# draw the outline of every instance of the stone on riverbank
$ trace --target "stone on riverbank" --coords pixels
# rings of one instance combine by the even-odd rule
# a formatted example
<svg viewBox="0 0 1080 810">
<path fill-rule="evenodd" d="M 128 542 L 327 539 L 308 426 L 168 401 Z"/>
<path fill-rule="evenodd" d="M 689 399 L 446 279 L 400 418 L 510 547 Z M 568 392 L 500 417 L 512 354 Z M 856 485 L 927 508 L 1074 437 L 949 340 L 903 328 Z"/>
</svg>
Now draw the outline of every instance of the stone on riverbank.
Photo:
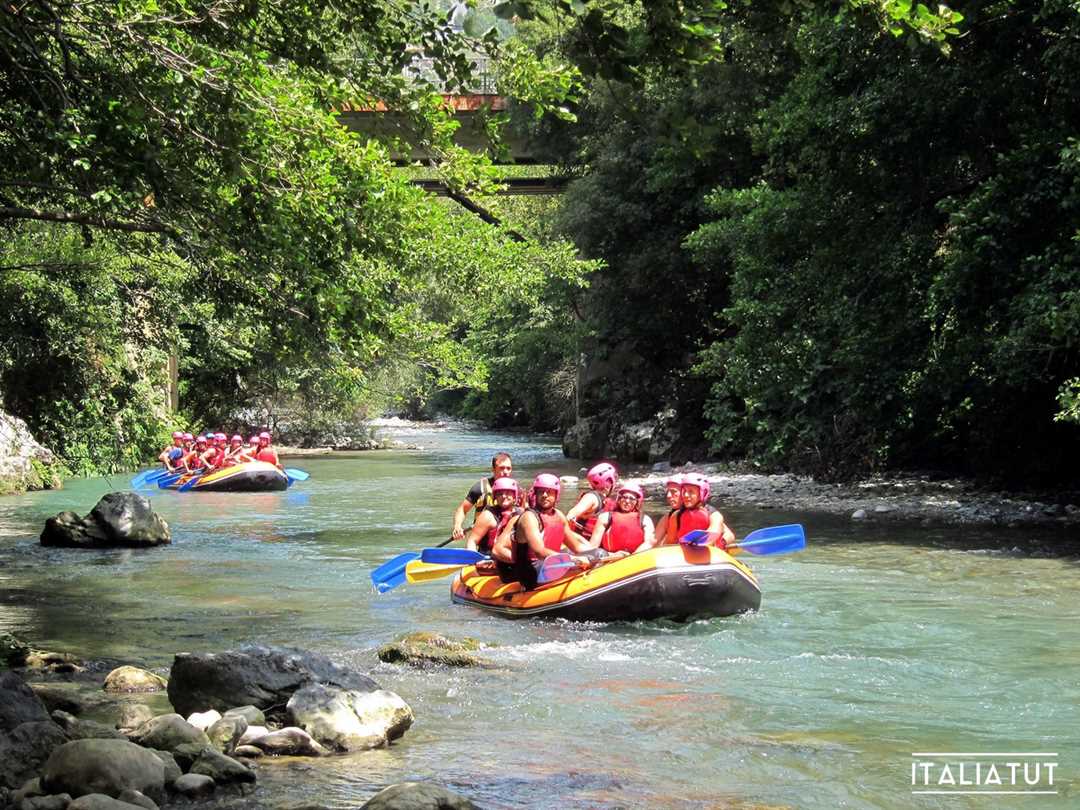
<svg viewBox="0 0 1080 810">
<path fill-rule="evenodd" d="M 286 727 L 251 740 L 247 743 L 270 755 L 319 756 L 327 756 L 330 752 L 315 740 L 304 730 L 294 727 Z"/>
<path fill-rule="evenodd" d="M 0 662 L 10 667 L 23 667 L 30 652 L 30 646 L 7 631 L 0 634 Z"/>
<path fill-rule="evenodd" d="M 67 794 L 27 797 L 16 804 L 12 803 L 20 810 L 65 810 L 72 806 L 72 798 Z"/>
<path fill-rule="evenodd" d="M 189 774 L 199 774 L 211 777 L 216 784 L 241 783 L 250 783 L 256 781 L 256 772 L 243 763 L 218 751 L 211 747 L 206 747 L 189 769 Z"/>
<path fill-rule="evenodd" d="M 476 810 L 477 806 L 467 799 L 439 785 L 428 783 L 406 782 L 386 787 L 361 806 L 361 810 Z"/>
<path fill-rule="evenodd" d="M 395 693 L 385 690 L 364 691 L 346 690 L 320 684 L 311 684 L 295 692 L 286 706 L 288 716 L 293 723 L 306 731 L 322 744 L 339 751 L 355 751 L 383 747 L 402 735 L 412 724 L 414 718 L 411 707 Z"/>
<path fill-rule="evenodd" d="M 116 724 L 116 728 L 122 731 L 130 732 L 152 719 L 155 716 L 151 708 L 143 704 L 124 703 L 120 706 L 118 718 Z"/>
<path fill-rule="evenodd" d="M 175 656 L 168 684 L 168 695 L 175 709 L 184 715 L 212 708 L 222 712 L 237 706 L 251 705 L 261 709 L 285 704 L 296 690 L 309 683 L 321 683 L 363 691 L 379 690 L 379 685 L 369 677 L 336 665 L 325 656 L 297 649 L 251 646 L 221 653 L 180 653 Z"/>
<path fill-rule="evenodd" d="M 208 729 L 222 717 L 221 713 L 212 709 L 205 712 L 196 712 L 189 715 L 186 719 L 188 723 L 197 728 L 204 731 Z"/>
<path fill-rule="evenodd" d="M 134 492 L 111 492 L 102 497 L 85 519 L 73 512 L 64 511 L 48 519 L 39 539 L 43 546 L 86 548 L 121 547 L 141 548 L 151 547 L 172 542 L 168 525 L 152 508 L 148 499 Z"/>
<path fill-rule="evenodd" d="M 399 663 L 421 668 L 432 666 L 465 667 L 490 667 L 492 663 L 475 654 L 481 647 L 480 642 L 473 638 L 451 639 L 432 632 L 416 631 L 402 635 L 392 642 L 385 644 L 378 649 L 377 655 L 381 661 L 388 663 Z"/>
<path fill-rule="evenodd" d="M 264 713 L 254 706 L 248 705 L 233 708 L 228 710 L 224 713 L 223 717 L 237 716 L 241 717 L 246 721 L 249 726 L 261 726 L 265 725 L 266 721 Z"/>
<path fill-rule="evenodd" d="M 74 689 L 56 684 L 30 683 L 30 686 L 43 703 L 50 714 L 54 711 L 59 710 L 74 715 L 81 715 L 86 708 L 78 692 Z"/>
<path fill-rule="evenodd" d="M 164 764 L 153 752 L 127 741 L 115 740 L 89 739 L 72 741 L 59 746 L 52 752 L 43 769 L 41 779 L 42 789 L 50 793 L 68 793 L 74 797 L 95 793 L 103 793 L 114 798 L 125 790 L 136 790 L 155 799 L 161 798 L 164 790 Z"/>
<path fill-rule="evenodd" d="M 130 736 L 131 741 L 145 747 L 165 751 L 174 751 L 180 746 L 191 743 L 205 746 L 209 746 L 209 740 L 205 732 L 188 723 L 178 714 L 167 714 L 153 718 L 134 730 Z"/>
<path fill-rule="evenodd" d="M 173 786 L 175 791 L 189 799 L 197 799 L 207 797 L 215 791 L 216 785 L 214 779 L 209 776 L 202 774 L 189 773 L 176 780 Z"/>
<path fill-rule="evenodd" d="M 144 805 L 130 803 L 101 793 L 85 794 L 74 800 L 67 806 L 67 810 L 144 810 Z M 155 803 L 154 808 L 158 807 Z"/>
<path fill-rule="evenodd" d="M 22 677 L 17 673 L 9 671 L 0 674 L 0 731 L 9 731 L 25 722 L 50 722 L 49 715 L 44 704 Z"/>
<path fill-rule="evenodd" d="M 230 754 L 237 745 L 248 727 L 248 722 L 240 715 L 226 715 L 211 725 L 206 732 L 212 746 L 223 753 Z"/>
<path fill-rule="evenodd" d="M 25 785 L 27 781 L 36 775 L 55 749 L 68 741 L 63 731 L 53 722 L 46 720 L 21 723 L 9 730 L 0 730 L 0 788 L 16 789 Z M 0 685 L 0 693 L 4 689 Z"/>
<path fill-rule="evenodd" d="M 163 677 L 143 669 L 128 665 L 114 668 L 106 677 L 103 688 L 106 692 L 115 693 L 136 693 L 162 691 L 166 688 L 167 682 Z"/>
<path fill-rule="evenodd" d="M 54 722 L 65 732 L 69 739 L 126 739 L 125 735 L 113 728 L 102 723 L 90 720 L 82 720 L 62 710 L 54 710 L 50 715 Z"/>
<path fill-rule="evenodd" d="M 59 472 L 61 466 L 54 455 L 49 449 L 38 443 L 23 420 L 0 411 L 0 495 L 22 492 L 27 490 L 56 489 L 62 488 Z"/>
</svg>

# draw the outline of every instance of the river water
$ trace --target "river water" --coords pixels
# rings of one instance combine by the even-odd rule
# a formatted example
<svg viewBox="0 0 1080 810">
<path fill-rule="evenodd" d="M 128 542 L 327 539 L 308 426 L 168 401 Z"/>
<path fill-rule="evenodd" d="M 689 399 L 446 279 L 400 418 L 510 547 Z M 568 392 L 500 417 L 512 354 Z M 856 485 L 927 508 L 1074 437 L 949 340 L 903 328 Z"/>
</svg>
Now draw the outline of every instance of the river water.
<svg viewBox="0 0 1080 810">
<path fill-rule="evenodd" d="M 449 579 L 373 594 L 368 573 L 388 557 L 447 539 L 452 509 L 501 448 L 511 452 L 521 481 L 541 469 L 575 473 L 556 445 L 533 438 L 427 428 L 396 432 L 422 448 L 289 460 L 312 477 L 284 494 L 155 494 L 152 502 L 173 527 L 173 544 L 146 552 L 49 550 L 36 543 L 44 519 L 64 508 L 84 513 L 112 486 L 103 479 L 71 481 L 65 490 L 0 499 L 0 626 L 38 647 L 166 670 L 178 651 L 218 651 L 251 642 L 315 649 L 365 672 L 406 699 L 417 714 L 413 728 L 389 749 L 324 759 L 261 760 L 257 799 L 268 806 L 303 800 L 335 808 L 357 807 L 381 787 L 399 781 L 433 779 L 487 807 L 558 807 L 1031 808 L 1080 806 L 1080 584 L 1076 559 L 1029 555 L 1022 532 L 859 524 L 829 516 L 748 508 L 723 510 L 738 532 L 796 521 L 806 525 L 809 547 L 801 554 L 752 559 L 764 594 L 757 614 L 682 624 L 659 622 L 590 625 L 545 621 L 510 621 L 449 603 Z M 1021 786 L 1058 792 L 1034 796 L 913 794 L 913 753 L 1056 753 L 1053 785 Z M 495 669 L 415 671 L 379 663 L 376 647 L 413 628 L 482 639 Z"/>
</svg>

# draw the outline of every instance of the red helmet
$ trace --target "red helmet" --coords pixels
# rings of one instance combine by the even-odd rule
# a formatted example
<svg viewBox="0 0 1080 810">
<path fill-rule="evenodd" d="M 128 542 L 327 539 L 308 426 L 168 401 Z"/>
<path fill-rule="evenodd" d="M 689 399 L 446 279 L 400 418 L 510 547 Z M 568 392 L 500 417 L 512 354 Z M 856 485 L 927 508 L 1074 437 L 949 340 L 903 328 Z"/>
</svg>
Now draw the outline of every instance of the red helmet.
<svg viewBox="0 0 1080 810">
<path fill-rule="evenodd" d="M 561 482 L 558 476 L 548 473 L 541 473 L 534 478 L 532 489 L 545 489 L 554 490 L 557 501 L 561 493 Z"/>
<path fill-rule="evenodd" d="M 492 485 L 492 493 L 511 491 L 516 499 L 519 493 L 519 486 L 515 479 L 506 477 L 496 479 Z"/>
<path fill-rule="evenodd" d="M 682 476 L 682 487 L 692 486 L 698 488 L 700 501 L 703 503 L 707 501 L 710 493 L 710 484 L 708 479 L 703 475 L 696 473 L 689 473 Z"/>
<path fill-rule="evenodd" d="M 242 437 L 238 434 L 234 434 L 230 439 L 230 443 L 242 443 L 243 441 Z"/>
<path fill-rule="evenodd" d="M 607 489 L 614 485 L 617 479 L 618 475 L 614 466 L 609 463 L 603 462 L 596 465 L 589 470 L 587 474 L 587 479 L 594 489 Z"/>
</svg>

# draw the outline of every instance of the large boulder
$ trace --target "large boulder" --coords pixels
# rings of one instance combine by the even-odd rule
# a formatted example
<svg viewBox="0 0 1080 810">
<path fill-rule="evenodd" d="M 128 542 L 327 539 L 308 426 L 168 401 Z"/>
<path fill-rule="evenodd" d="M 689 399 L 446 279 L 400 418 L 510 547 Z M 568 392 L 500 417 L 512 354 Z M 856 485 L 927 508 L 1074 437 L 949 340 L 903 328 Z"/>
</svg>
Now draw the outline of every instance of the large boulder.
<svg viewBox="0 0 1080 810">
<path fill-rule="evenodd" d="M 31 490 L 58 488 L 62 486 L 57 471 L 57 460 L 51 451 L 38 443 L 23 420 L 0 411 L 0 495 Z"/>
<path fill-rule="evenodd" d="M 67 793 L 74 797 L 97 793 L 115 797 L 126 790 L 136 790 L 158 801 L 163 796 L 165 764 L 152 751 L 124 740 L 88 739 L 68 742 L 56 748 L 45 763 L 41 778 L 42 789 L 50 793 Z"/>
<path fill-rule="evenodd" d="M 14 672 L 9 671 L 0 674 L 0 731 L 10 731 L 22 723 L 49 721 L 49 714 L 43 702 L 21 676 Z"/>
<path fill-rule="evenodd" d="M 90 548 L 113 547 L 150 547 L 172 542 L 168 525 L 151 507 L 148 499 L 134 492 L 112 492 L 104 495 L 84 519 L 73 512 L 66 511 L 48 519 L 40 538 L 41 544 L 47 546 Z"/>
<path fill-rule="evenodd" d="M 397 694 L 384 690 L 363 691 L 342 689 L 321 684 L 311 684 L 296 691 L 287 704 L 287 713 L 292 723 L 305 730 L 322 744 L 339 751 L 355 751 L 387 746 L 390 741 L 399 737 L 410 727 L 414 719 L 412 709 Z"/>
<path fill-rule="evenodd" d="M 176 711 L 185 715 L 212 708 L 224 712 L 233 707 L 249 705 L 262 709 L 285 704 L 296 690 L 309 683 L 322 683 L 348 689 L 367 691 L 379 689 L 379 685 L 369 677 L 336 665 L 325 656 L 297 649 L 251 646 L 221 653 L 182 653 L 175 656 L 168 684 L 168 696 Z"/>
<path fill-rule="evenodd" d="M 155 717 L 137 728 L 129 736 L 131 741 L 145 747 L 165 751 L 175 751 L 179 746 L 190 743 L 201 745 L 209 745 L 209 740 L 205 732 L 193 726 L 178 714 L 167 714 Z"/>
<path fill-rule="evenodd" d="M 16 789 L 37 774 L 56 748 L 69 740 L 60 727 L 50 721 L 33 721 L 23 723 L 8 731 L 0 731 L 0 788 Z"/>
<path fill-rule="evenodd" d="M 476 806 L 469 800 L 439 785 L 428 783 L 407 782 L 389 786 L 378 793 L 362 806 L 360 810 L 476 810 Z"/>
<path fill-rule="evenodd" d="M 164 678 L 156 674 L 140 668 L 128 665 L 114 668 L 106 677 L 103 688 L 106 692 L 115 693 L 136 693 L 160 691 L 165 689 L 167 684 Z"/>
</svg>

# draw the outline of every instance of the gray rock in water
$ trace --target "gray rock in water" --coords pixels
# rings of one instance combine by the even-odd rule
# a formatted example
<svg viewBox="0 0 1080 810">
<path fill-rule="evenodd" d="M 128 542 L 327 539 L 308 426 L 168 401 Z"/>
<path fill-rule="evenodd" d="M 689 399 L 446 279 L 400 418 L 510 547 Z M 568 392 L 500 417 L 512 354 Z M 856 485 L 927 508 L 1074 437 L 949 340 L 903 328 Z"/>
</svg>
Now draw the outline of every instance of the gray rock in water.
<svg viewBox="0 0 1080 810">
<path fill-rule="evenodd" d="M 205 712 L 196 712 L 191 714 L 186 718 L 187 722 L 195 727 L 204 731 L 208 730 L 214 723 L 221 719 L 222 715 L 217 711 L 212 709 Z"/>
<path fill-rule="evenodd" d="M 60 685 L 52 684 L 30 683 L 31 687 L 50 713 L 56 710 L 60 710 L 76 716 L 82 714 L 85 710 L 85 706 L 77 691 Z"/>
<path fill-rule="evenodd" d="M 322 744 L 339 751 L 355 751 L 382 747 L 403 734 L 413 723 L 413 713 L 408 704 L 393 692 L 382 690 L 367 691 L 345 690 L 320 684 L 312 684 L 297 691 L 288 701 L 287 710 L 291 722 L 306 731 Z"/>
<path fill-rule="evenodd" d="M 71 805 L 72 799 L 68 794 L 57 794 L 59 795 L 38 796 L 25 798 L 15 806 L 20 810 L 65 810 Z"/>
<path fill-rule="evenodd" d="M 379 648 L 377 654 L 380 660 L 387 663 L 401 663 L 421 668 L 432 666 L 473 667 L 492 666 L 492 663 L 476 654 L 482 645 L 474 638 L 451 639 L 428 631 L 414 631 L 405 634 Z"/>
<path fill-rule="evenodd" d="M 225 711 L 232 707 L 250 705 L 263 709 L 277 705 L 284 705 L 296 690 L 309 683 L 325 683 L 343 688 L 367 691 L 378 689 L 378 684 L 369 677 L 341 667 L 319 654 L 295 649 L 252 646 L 216 654 L 210 653 L 200 654 L 182 653 L 175 656 L 169 679 L 168 696 L 175 709 L 184 715 L 210 708 Z"/>
<path fill-rule="evenodd" d="M 209 776 L 202 774 L 189 773 L 183 776 L 174 783 L 173 788 L 176 792 L 190 799 L 197 799 L 207 797 L 215 791 L 216 785 L 214 779 Z"/>
<path fill-rule="evenodd" d="M 323 756 L 331 753 L 315 740 L 304 730 L 293 727 L 287 727 L 251 740 L 250 745 L 257 747 L 265 753 L 272 755 Z"/>
<path fill-rule="evenodd" d="M 105 495 L 84 519 L 67 510 L 49 518 L 40 537 L 41 544 L 47 546 L 92 548 L 111 547 L 150 547 L 171 542 L 169 527 L 162 517 L 152 510 L 148 499 L 133 492 L 113 492 Z"/>
<path fill-rule="evenodd" d="M 88 739 L 68 742 L 56 748 L 47 760 L 42 773 L 41 782 L 43 790 L 53 793 L 68 793 L 75 797 L 96 793 L 116 796 L 125 790 L 137 790 L 157 800 L 164 794 L 164 764 L 153 752 L 125 740 Z"/>
<path fill-rule="evenodd" d="M 30 652 L 30 646 L 7 631 L 0 634 L 0 662 L 10 667 L 21 667 L 25 665 L 26 659 Z"/>
<path fill-rule="evenodd" d="M 246 720 L 249 726 L 264 726 L 267 722 L 264 714 L 261 710 L 254 706 L 250 705 L 232 708 L 224 713 L 224 717 L 233 716 L 241 716 Z"/>
<path fill-rule="evenodd" d="M 179 714 L 166 714 L 154 718 L 134 730 L 130 736 L 131 741 L 148 748 L 174 752 L 181 745 L 190 743 L 202 746 L 209 745 L 209 740 L 206 734 L 185 721 Z"/>
<path fill-rule="evenodd" d="M 104 724 L 89 720 L 81 720 L 68 713 L 61 710 L 55 710 L 51 715 L 52 719 L 67 735 L 71 739 L 125 739 L 124 735 L 115 729 Z"/>
<path fill-rule="evenodd" d="M 865 509 L 858 509 L 853 512 L 851 516 L 851 520 L 865 520 L 867 517 L 867 513 Z"/>
<path fill-rule="evenodd" d="M 137 728 L 153 718 L 154 716 L 153 710 L 149 707 L 143 704 L 123 703 L 119 710 L 119 716 L 116 725 L 117 729 L 127 729 L 132 730 Z"/>
<path fill-rule="evenodd" d="M 9 671 L 0 674 L 0 731 L 9 731 L 25 722 L 49 722 L 49 715 L 43 702 L 21 676 L 14 672 Z"/>
<path fill-rule="evenodd" d="M 26 782 L 35 776 L 57 747 L 67 742 L 68 738 L 56 724 L 49 720 L 28 722 L 20 724 L 10 731 L 0 731 L 0 788 L 16 789 L 25 786 Z"/>
<path fill-rule="evenodd" d="M 265 753 L 259 748 L 253 745 L 238 745 L 233 751 L 233 756 L 251 759 L 263 757 Z"/>
<path fill-rule="evenodd" d="M 166 787 L 171 786 L 183 773 L 181 768 L 176 759 L 171 752 L 150 749 L 151 753 L 155 755 L 162 763 L 164 768 L 164 783 Z"/>
<path fill-rule="evenodd" d="M 125 665 L 114 669 L 106 677 L 103 688 L 106 692 L 115 693 L 135 693 L 152 692 L 164 690 L 167 684 L 164 678 L 156 674 L 134 666 Z"/>
<path fill-rule="evenodd" d="M 158 805 L 151 799 L 138 791 L 132 790 L 125 790 L 116 797 L 119 801 L 145 808 L 145 810 L 158 810 Z"/>
<path fill-rule="evenodd" d="M 231 753 L 248 728 L 248 722 L 240 715 L 229 715 L 218 720 L 206 732 L 211 744 L 215 749 L 227 754 Z"/>
<path fill-rule="evenodd" d="M 256 778 L 255 772 L 245 764 L 222 753 L 208 746 L 201 754 L 192 765 L 189 774 L 200 774 L 211 777 L 218 784 L 255 782 Z"/>
<path fill-rule="evenodd" d="M 387 787 L 378 793 L 362 806 L 360 810 L 477 810 L 477 806 L 467 799 L 439 785 L 428 783 L 406 782 Z"/>
<path fill-rule="evenodd" d="M 122 801 L 105 794 L 96 793 L 84 795 L 74 800 L 67 806 L 67 810 L 141 810 L 141 806 Z"/>
</svg>

